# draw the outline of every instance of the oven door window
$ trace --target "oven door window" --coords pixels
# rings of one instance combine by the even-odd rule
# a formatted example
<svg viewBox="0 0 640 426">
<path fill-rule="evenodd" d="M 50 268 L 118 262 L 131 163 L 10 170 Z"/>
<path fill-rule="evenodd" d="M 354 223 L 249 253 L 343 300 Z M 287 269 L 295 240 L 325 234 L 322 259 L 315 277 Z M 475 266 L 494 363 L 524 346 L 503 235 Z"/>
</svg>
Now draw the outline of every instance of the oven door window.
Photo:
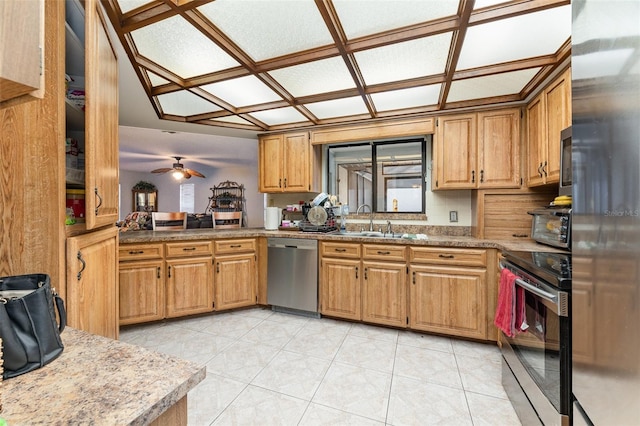
<svg viewBox="0 0 640 426">
<path fill-rule="evenodd" d="M 525 292 L 525 318 L 527 326 L 526 331 L 510 339 L 511 346 L 522 364 L 541 390 L 558 411 L 560 411 L 560 332 L 559 319 L 555 305 L 529 292 Z"/>
</svg>

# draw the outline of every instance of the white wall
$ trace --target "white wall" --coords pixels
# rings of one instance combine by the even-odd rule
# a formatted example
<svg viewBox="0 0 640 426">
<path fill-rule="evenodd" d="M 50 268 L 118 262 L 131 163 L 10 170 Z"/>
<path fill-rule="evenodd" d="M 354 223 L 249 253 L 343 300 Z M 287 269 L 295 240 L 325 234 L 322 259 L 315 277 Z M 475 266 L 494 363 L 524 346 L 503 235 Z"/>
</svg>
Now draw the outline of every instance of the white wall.
<svg viewBox="0 0 640 426">
<path fill-rule="evenodd" d="M 195 177 L 182 182 L 187 183 L 193 183 L 195 191 L 195 213 L 204 213 L 212 193 L 211 188 L 227 180 L 244 185 L 245 189 L 245 207 L 247 214 L 248 227 L 263 227 L 264 195 L 258 192 L 257 188 L 258 180 L 257 158 L 256 163 L 249 166 L 239 166 L 231 168 L 210 168 L 202 167 L 198 170 L 207 177 L 203 179 Z M 120 220 L 133 210 L 131 189 L 141 180 L 153 183 L 158 189 L 158 211 L 180 211 L 180 182 L 174 180 L 169 173 L 161 174 L 154 174 L 147 172 L 136 172 L 120 170 L 121 203 L 120 212 Z"/>
</svg>

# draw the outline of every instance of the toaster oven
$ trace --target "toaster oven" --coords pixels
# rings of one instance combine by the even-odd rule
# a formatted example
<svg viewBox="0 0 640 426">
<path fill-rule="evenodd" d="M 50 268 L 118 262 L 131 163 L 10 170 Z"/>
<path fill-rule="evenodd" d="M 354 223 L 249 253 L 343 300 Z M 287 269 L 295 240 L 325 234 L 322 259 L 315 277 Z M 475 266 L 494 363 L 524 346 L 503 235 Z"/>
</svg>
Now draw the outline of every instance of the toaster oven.
<svg viewBox="0 0 640 426">
<path fill-rule="evenodd" d="M 571 208 L 548 207 L 538 209 L 528 212 L 532 217 L 532 225 L 531 238 L 540 243 L 559 248 L 568 249 L 571 247 Z"/>
</svg>

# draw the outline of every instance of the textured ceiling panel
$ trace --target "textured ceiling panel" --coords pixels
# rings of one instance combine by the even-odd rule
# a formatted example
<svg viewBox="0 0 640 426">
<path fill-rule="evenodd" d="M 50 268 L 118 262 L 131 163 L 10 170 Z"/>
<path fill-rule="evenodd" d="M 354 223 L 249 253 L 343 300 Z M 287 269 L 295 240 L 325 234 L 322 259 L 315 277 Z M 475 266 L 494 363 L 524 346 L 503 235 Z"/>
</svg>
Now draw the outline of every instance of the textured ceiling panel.
<svg viewBox="0 0 640 426">
<path fill-rule="evenodd" d="M 202 89 L 236 107 L 240 107 L 250 105 L 254 105 L 283 99 L 267 86 L 254 76 L 247 76 L 239 78 L 203 86 Z"/>
<path fill-rule="evenodd" d="M 326 92 L 336 91 L 356 87 L 342 58 L 340 57 L 331 58 L 272 71 L 269 74 L 273 77 L 290 93 L 295 97 L 306 96 Z"/>
<path fill-rule="evenodd" d="M 187 91 L 180 91 L 157 96 L 164 113 L 181 116 L 187 116 L 222 110 L 221 108 Z"/>
<path fill-rule="evenodd" d="M 317 118 L 322 119 L 344 116 L 348 116 L 369 113 L 361 97 L 357 97 L 353 97 L 307 104 L 305 105 Z"/>
<path fill-rule="evenodd" d="M 308 123 L 308 120 L 299 112 L 295 108 L 289 107 L 282 108 L 262 111 L 255 112 L 250 114 L 255 118 L 271 126 L 287 123 L 300 123 L 304 122 Z"/>
<path fill-rule="evenodd" d="M 240 64 L 181 17 L 176 16 L 142 28 L 131 33 L 134 41 L 140 54 L 173 72 L 183 78 L 187 78 L 230 68 Z"/>
<path fill-rule="evenodd" d="M 519 93 L 529 81 L 539 70 L 539 68 L 530 69 L 500 74 L 462 80 L 452 82 L 447 102 L 454 102 L 474 99 L 494 97 Z"/>
<path fill-rule="evenodd" d="M 437 104 L 441 87 L 440 83 L 434 85 L 424 86 L 372 94 L 371 96 L 375 106 L 378 111 L 386 111 L 433 105 Z"/>
<path fill-rule="evenodd" d="M 217 0 L 198 8 L 206 17 L 227 35 L 256 61 L 262 60 L 325 45 L 331 44 L 333 40 L 313 0 L 277 0 L 259 1 Z"/>
</svg>

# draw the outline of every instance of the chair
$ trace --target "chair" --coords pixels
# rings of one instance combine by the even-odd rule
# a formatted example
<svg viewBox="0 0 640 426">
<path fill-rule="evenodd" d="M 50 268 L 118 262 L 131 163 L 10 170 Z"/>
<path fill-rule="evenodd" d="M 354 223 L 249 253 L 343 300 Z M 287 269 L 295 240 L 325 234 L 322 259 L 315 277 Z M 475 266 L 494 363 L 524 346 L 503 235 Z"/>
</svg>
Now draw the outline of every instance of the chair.
<svg viewBox="0 0 640 426">
<path fill-rule="evenodd" d="M 153 230 L 182 230 L 186 229 L 187 221 L 187 212 L 152 212 L 152 226 Z"/>
</svg>

